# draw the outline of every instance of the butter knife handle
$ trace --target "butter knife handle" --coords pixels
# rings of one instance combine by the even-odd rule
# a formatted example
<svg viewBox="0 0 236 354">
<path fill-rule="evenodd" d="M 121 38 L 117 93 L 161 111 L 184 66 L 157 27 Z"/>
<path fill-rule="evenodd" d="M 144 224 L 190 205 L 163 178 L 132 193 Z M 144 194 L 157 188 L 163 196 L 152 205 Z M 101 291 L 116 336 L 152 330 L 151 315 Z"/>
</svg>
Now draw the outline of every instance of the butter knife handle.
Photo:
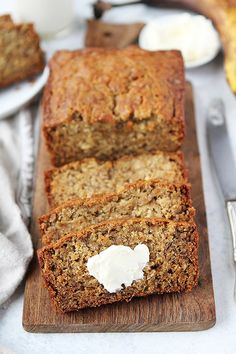
<svg viewBox="0 0 236 354">
<path fill-rule="evenodd" d="M 236 261 L 236 201 L 227 201 L 226 205 L 227 209 L 227 211 L 229 219 L 230 225 L 233 241 L 233 247 L 234 257 L 234 261 Z"/>
</svg>

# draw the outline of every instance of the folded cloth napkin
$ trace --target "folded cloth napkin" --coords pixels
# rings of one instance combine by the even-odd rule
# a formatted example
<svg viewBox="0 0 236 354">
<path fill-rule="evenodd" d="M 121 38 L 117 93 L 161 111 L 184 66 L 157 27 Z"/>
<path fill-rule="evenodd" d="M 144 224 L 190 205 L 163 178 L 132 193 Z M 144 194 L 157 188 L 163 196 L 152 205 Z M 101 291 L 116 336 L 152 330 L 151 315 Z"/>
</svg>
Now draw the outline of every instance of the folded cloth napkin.
<svg viewBox="0 0 236 354">
<path fill-rule="evenodd" d="M 6 119 L 0 121 L 0 305 L 4 303 L 13 293 L 24 277 L 27 267 L 33 255 L 33 249 L 30 235 L 27 228 L 30 216 L 30 192 L 32 184 L 33 168 L 33 137 L 32 118 L 29 110 L 24 109 L 20 113 L 13 117 Z"/>
</svg>

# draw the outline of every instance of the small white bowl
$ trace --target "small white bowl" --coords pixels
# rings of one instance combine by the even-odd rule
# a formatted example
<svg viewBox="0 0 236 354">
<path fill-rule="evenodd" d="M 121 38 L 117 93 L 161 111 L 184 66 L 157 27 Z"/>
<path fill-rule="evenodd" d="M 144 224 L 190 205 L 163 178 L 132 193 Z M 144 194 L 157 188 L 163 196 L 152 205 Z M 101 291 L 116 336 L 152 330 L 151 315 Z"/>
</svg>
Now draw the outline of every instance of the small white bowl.
<svg viewBox="0 0 236 354">
<path fill-rule="evenodd" d="M 196 46 L 200 45 L 202 50 L 202 41 L 207 40 L 203 45 L 208 48 L 204 54 L 192 60 L 187 60 L 186 54 L 184 58 L 186 68 L 193 68 L 207 63 L 213 60 L 219 52 L 221 48 L 221 43 L 218 34 L 210 20 L 200 15 L 192 15 L 188 13 L 184 13 L 176 15 L 170 15 L 158 18 L 157 20 L 147 23 L 143 28 L 139 36 L 139 46 L 144 49 L 153 51 L 156 50 L 167 50 L 176 49 L 181 50 L 181 45 L 183 49 L 183 44 L 180 43 L 181 37 L 178 37 L 175 44 L 172 37 L 170 37 L 171 44 L 161 42 L 161 35 L 162 37 L 171 33 L 175 36 L 177 30 L 180 25 L 185 29 L 182 25 L 183 21 L 198 21 L 202 27 L 202 34 L 197 26 L 195 29 L 195 35 L 193 39 L 191 31 L 188 32 L 188 27 L 184 33 L 184 38 L 181 38 L 186 42 L 188 46 L 193 46 L 192 49 L 195 50 Z M 158 36 L 155 38 L 152 36 Z M 182 53 L 184 57 L 184 52 L 182 52 Z M 210 40 L 211 46 L 209 43 Z"/>
</svg>

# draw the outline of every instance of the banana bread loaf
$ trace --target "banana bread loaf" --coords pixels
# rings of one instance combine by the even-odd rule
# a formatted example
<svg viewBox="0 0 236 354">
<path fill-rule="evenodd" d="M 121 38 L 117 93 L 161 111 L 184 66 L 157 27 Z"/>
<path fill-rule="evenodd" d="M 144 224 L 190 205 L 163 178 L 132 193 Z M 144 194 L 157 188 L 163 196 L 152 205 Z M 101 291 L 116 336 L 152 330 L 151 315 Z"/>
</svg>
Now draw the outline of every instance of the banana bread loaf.
<svg viewBox="0 0 236 354">
<path fill-rule="evenodd" d="M 43 70 L 45 64 L 44 61 L 44 56 L 42 50 L 40 49 L 39 38 L 36 32 L 35 32 L 32 24 L 14 24 L 9 14 L 4 16 L 0 16 L 0 88 L 22 80 L 30 78 Z"/>
<path fill-rule="evenodd" d="M 59 166 L 69 162 L 83 159 L 87 157 L 94 157 L 100 159 L 113 159 L 128 154 L 136 154 L 154 150 L 175 151 L 180 148 L 184 135 L 184 67 L 181 53 L 177 51 L 148 52 L 136 47 L 129 47 L 125 49 L 114 49 L 94 48 L 75 51 L 59 51 L 53 57 L 50 63 L 50 77 L 45 89 L 43 101 L 43 129 L 47 145 L 54 165 Z"/>
<path fill-rule="evenodd" d="M 78 310 L 82 308 L 98 306 L 124 300 L 129 301 L 135 296 L 145 296 L 150 294 L 189 291 L 197 284 L 198 278 L 198 234 L 194 223 L 178 222 L 156 219 L 131 219 L 105 222 L 62 238 L 58 241 L 39 250 L 38 255 L 41 271 L 52 300 L 56 307 L 63 312 Z M 109 292 L 99 283 L 97 279 L 89 274 L 87 267 L 88 259 L 113 245 L 124 245 L 133 248 L 142 243 L 147 246 L 150 254 L 149 261 L 143 270 L 143 279 L 133 281 L 131 285 L 113 293 Z"/>
<path fill-rule="evenodd" d="M 61 237 L 73 231 L 77 232 L 91 225 L 99 223 L 105 220 L 137 217 L 146 218 L 161 218 L 179 221 L 189 221 L 193 217 L 195 213 L 190 196 L 189 186 L 185 184 L 171 184 L 154 180 L 140 181 L 133 184 L 128 185 L 119 193 L 109 194 L 104 196 L 85 199 L 80 199 L 68 202 L 59 206 L 58 208 L 51 210 L 48 214 L 44 215 L 39 218 L 39 224 L 42 236 L 43 244 L 48 244 L 56 241 Z"/>
<path fill-rule="evenodd" d="M 114 161 L 100 161 L 93 158 L 89 158 L 84 160 L 71 163 L 59 168 L 52 169 L 46 172 L 45 178 L 46 191 L 50 207 L 55 207 L 69 200 L 73 199 L 89 197 L 96 195 L 118 191 L 127 183 L 131 183 L 138 180 L 159 179 L 165 180 L 171 183 L 181 183 L 185 180 L 186 174 L 183 161 L 183 155 L 181 152 L 173 153 L 166 153 L 160 152 L 147 153 L 136 156 L 126 156 Z"/>
</svg>

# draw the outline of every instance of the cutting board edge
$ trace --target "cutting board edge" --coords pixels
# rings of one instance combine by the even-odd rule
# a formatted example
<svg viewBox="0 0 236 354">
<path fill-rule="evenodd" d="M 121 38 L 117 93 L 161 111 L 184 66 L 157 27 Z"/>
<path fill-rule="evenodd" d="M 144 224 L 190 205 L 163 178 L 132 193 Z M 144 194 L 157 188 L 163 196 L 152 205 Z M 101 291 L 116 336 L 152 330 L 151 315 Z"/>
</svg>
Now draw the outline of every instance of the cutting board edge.
<svg viewBox="0 0 236 354">
<path fill-rule="evenodd" d="M 147 325 L 149 324 L 139 325 L 141 324 L 135 325 L 121 325 L 117 324 L 113 326 L 101 325 L 77 325 L 79 324 L 61 325 L 55 327 L 55 324 L 36 324 L 38 325 L 27 323 L 23 320 L 22 324 L 25 331 L 32 333 L 118 333 L 122 332 L 127 333 L 134 332 L 132 333 L 147 332 L 179 332 L 200 331 L 204 331 L 209 329 L 215 326 L 216 322 L 216 317 L 214 314 L 213 317 L 207 321 L 193 322 L 183 322 L 169 323 L 155 324 Z"/>
</svg>

